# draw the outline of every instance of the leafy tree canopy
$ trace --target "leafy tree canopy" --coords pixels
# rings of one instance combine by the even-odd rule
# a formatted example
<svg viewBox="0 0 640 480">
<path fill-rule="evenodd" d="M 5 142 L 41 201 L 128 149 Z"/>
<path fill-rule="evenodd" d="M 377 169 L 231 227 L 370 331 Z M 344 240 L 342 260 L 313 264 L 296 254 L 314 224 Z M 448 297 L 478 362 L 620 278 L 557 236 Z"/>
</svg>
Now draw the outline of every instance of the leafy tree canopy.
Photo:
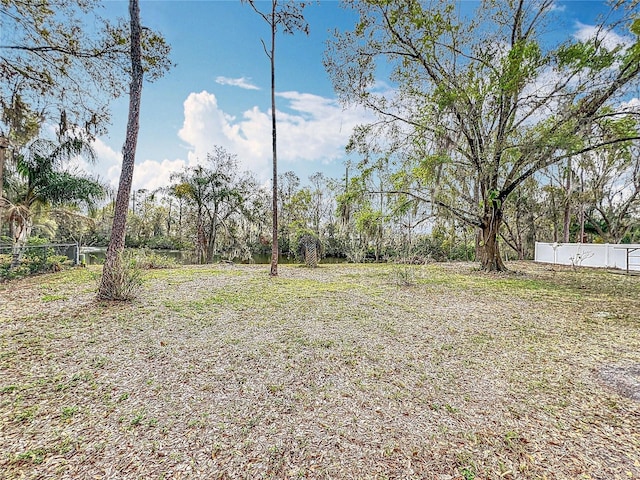
<svg viewBox="0 0 640 480">
<path fill-rule="evenodd" d="M 342 102 L 361 104 L 378 114 L 378 122 L 358 127 L 349 146 L 362 154 L 364 171 L 381 156 L 388 160 L 379 164 L 398 170 L 392 191 L 430 204 L 481 230 L 478 243 L 484 269 L 504 269 L 497 245 L 505 202 L 524 181 L 546 168 L 568 158 L 620 142 L 627 142 L 639 137 L 635 121 L 639 112 L 623 106 L 623 101 L 640 79 L 640 20 L 636 15 L 638 1 L 612 3 L 609 12 L 588 38 L 570 37 L 554 43 L 544 32 L 554 19 L 555 1 L 530 2 L 523 0 L 484 0 L 473 16 L 459 10 L 459 2 L 437 2 L 381 0 L 350 0 L 345 3 L 360 14 L 354 30 L 338 34 L 330 44 L 324 61 Z M 595 125 L 622 118 L 631 122 L 623 128 L 610 128 L 607 138 L 594 133 Z M 380 81 L 383 74 L 393 87 L 380 89 Z"/>
<path fill-rule="evenodd" d="M 108 120 L 108 102 L 125 91 L 130 70 L 129 53 L 129 26 L 124 20 L 108 21 L 99 16 L 100 0 L 44 0 L 38 1 L 0 0 L 0 74 L 4 80 L 0 83 L 0 106 L 3 112 L 1 130 L 5 135 L 16 132 L 17 140 L 44 119 L 59 123 L 62 133 L 68 128 L 81 127 L 86 133 L 95 134 L 103 133 Z M 169 57 L 170 48 L 158 33 L 145 28 L 143 36 L 144 66 L 148 79 L 153 80 L 164 74 L 171 65 Z"/>
</svg>

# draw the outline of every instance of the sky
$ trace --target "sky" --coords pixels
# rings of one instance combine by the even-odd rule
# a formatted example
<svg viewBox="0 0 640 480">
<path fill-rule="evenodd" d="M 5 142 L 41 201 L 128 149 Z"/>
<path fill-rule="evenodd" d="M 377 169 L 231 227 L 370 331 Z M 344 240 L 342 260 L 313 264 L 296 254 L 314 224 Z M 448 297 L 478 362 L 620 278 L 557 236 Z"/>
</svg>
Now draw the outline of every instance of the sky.
<svg viewBox="0 0 640 480">
<path fill-rule="evenodd" d="M 161 32 L 172 47 L 172 61 L 177 65 L 162 78 L 143 87 L 139 135 L 133 188 L 150 190 L 169 185 L 171 173 L 205 161 L 207 153 L 217 144 L 238 157 L 240 169 L 251 171 L 267 186 L 271 173 L 270 65 L 260 40 L 269 40 L 269 25 L 247 5 L 235 0 L 142 0 L 140 6 L 143 25 Z M 320 172 L 335 178 L 344 175 L 345 148 L 354 127 L 371 119 L 371 114 L 357 108 L 345 109 L 339 104 L 322 62 L 327 40 L 336 29 L 343 31 L 352 29 L 358 18 L 334 0 L 323 0 L 307 7 L 304 13 L 310 28 L 310 34 L 278 35 L 276 42 L 276 98 L 278 121 L 278 172 L 294 171 L 304 184 L 312 173 Z M 90 169 L 115 188 L 118 182 L 127 119 L 128 97 L 124 96 L 113 103 L 109 133 L 94 142 L 99 162 Z M 557 11 L 558 19 L 550 29 L 549 35 L 580 35 L 587 31 L 597 13 L 603 11 L 604 1 L 559 1 Z M 127 0 L 106 0 L 104 13 L 106 17 L 128 17 Z M 479 4 L 474 1 L 462 1 L 463 6 L 472 9 Z M 258 2 L 259 7 L 269 8 L 270 2 Z"/>
</svg>

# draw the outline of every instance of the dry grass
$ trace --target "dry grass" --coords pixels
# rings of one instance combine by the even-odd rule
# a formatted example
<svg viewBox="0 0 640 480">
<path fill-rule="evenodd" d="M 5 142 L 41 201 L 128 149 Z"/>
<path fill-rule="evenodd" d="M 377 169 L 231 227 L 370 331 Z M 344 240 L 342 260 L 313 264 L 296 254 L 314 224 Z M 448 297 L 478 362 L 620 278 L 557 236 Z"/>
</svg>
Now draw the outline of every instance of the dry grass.
<svg viewBox="0 0 640 480">
<path fill-rule="evenodd" d="M 414 267 L 411 286 L 398 285 L 398 267 L 338 265 L 314 269 L 280 266 L 280 278 L 269 278 L 266 266 L 188 267 L 151 273 L 141 296 L 132 303 L 99 303 L 94 300 L 95 281 L 88 270 L 57 273 L 0 285 L 0 479 L 320 478 L 349 479 L 593 479 L 640 478 L 640 402 L 634 397 L 640 375 L 640 279 L 587 269 L 580 271 L 523 263 L 510 265 L 518 274 L 494 275 L 478 273 L 470 263 Z"/>
</svg>

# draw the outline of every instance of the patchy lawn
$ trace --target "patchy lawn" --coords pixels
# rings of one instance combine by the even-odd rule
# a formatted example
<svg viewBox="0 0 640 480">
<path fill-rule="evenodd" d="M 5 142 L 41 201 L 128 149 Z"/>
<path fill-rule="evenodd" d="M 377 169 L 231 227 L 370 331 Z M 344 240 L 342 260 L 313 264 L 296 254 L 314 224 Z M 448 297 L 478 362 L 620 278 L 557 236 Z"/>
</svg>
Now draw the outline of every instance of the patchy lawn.
<svg viewBox="0 0 640 480">
<path fill-rule="evenodd" d="M 141 296 L 132 303 L 95 302 L 96 270 L 82 269 L 0 284 L 0 479 L 308 478 L 357 479 L 591 479 L 640 478 L 640 279 L 589 269 L 577 270 L 524 263 L 509 264 L 517 273 L 496 275 L 477 272 L 470 263 L 406 267 L 383 265 L 333 265 L 312 269 L 280 265 L 280 278 L 268 277 L 268 266 L 215 265 L 150 272 Z"/>
</svg>

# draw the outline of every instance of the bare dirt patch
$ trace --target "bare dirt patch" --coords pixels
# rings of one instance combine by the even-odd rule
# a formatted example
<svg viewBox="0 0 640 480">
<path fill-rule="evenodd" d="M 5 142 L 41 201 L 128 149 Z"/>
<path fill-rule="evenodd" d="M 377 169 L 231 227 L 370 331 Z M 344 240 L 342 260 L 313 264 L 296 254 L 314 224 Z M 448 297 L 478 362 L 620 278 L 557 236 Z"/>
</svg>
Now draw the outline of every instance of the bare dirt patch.
<svg viewBox="0 0 640 480">
<path fill-rule="evenodd" d="M 620 394 L 640 402 L 640 364 L 633 364 L 631 365 L 607 365 L 600 368 L 599 374 L 605 384 L 614 389 Z"/>
<path fill-rule="evenodd" d="M 266 266 L 227 266 L 190 267 L 150 273 L 142 295 L 132 303 L 99 303 L 94 300 L 95 280 L 88 271 L 62 272 L 0 285 L 0 479 L 83 478 L 306 478 L 499 479 L 640 478 L 640 403 L 634 398 L 640 354 L 640 278 L 520 263 L 510 265 L 518 273 L 494 275 L 477 272 L 471 263 L 412 267 L 409 285 L 397 284 L 406 272 L 387 265 L 334 265 L 311 269 L 281 265 L 279 278 L 269 278 Z"/>
</svg>

